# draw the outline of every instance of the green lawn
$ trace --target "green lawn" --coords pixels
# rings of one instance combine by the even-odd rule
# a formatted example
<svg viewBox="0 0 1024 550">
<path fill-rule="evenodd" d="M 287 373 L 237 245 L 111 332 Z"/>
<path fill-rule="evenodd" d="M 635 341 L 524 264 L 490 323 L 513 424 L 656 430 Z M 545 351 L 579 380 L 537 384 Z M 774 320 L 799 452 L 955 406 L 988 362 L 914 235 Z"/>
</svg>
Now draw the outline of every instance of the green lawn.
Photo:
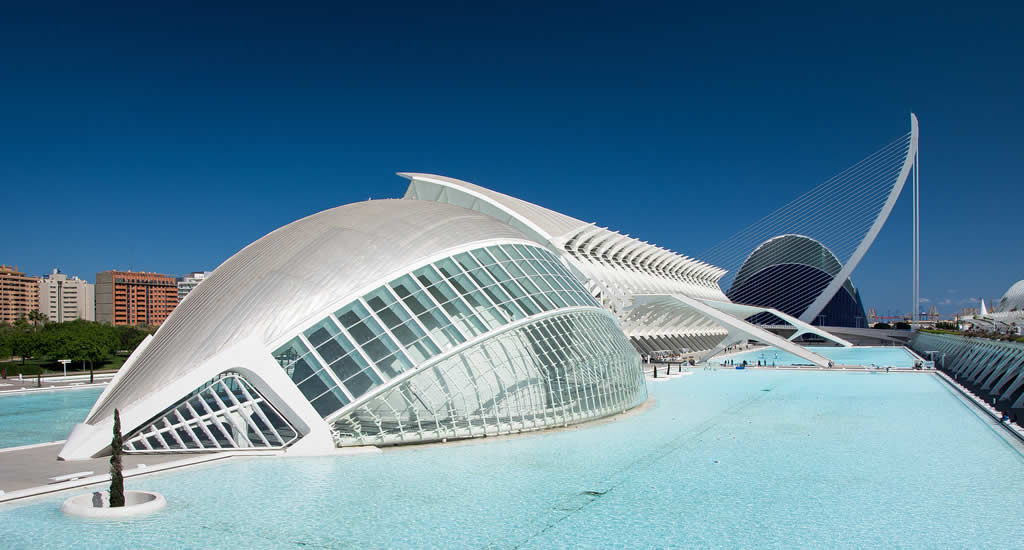
<svg viewBox="0 0 1024 550">
<path fill-rule="evenodd" d="M 25 361 L 25 366 L 36 366 L 44 370 L 43 375 L 55 373 L 63 373 L 65 368 L 59 363 L 49 359 L 44 359 L 30 358 Z M 94 372 L 108 371 L 107 372 L 117 371 L 123 364 L 127 360 L 127 356 L 112 355 L 101 361 L 94 363 Z M 83 372 L 88 373 L 89 369 L 88 363 L 76 362 L 68 363 L 67 369 L 68 373 L 79 373 Z M 8 358 L 4 360 L 0 360 L 0 367 L 5 366 L 21 366 L 21 360 Z"/>
</svg>

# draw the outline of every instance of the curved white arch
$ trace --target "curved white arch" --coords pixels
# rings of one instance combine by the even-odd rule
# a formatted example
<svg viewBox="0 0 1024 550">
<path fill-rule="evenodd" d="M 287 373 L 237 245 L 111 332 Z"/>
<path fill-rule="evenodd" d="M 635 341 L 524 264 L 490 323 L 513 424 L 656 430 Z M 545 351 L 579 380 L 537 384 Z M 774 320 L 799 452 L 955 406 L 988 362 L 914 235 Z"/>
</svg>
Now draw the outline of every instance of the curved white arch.
<svg viewBox="0 0 1024 550">
<path fill-rule="evenodd" d="M 861 242 L 839 272 L 798 319 L 808 324 L 817 317 L 843 284 L 850 276 L 879 233 L 892 210 L 915 163 L 919 140 L 919 133 L 918 120 L 915 114 L 911 113 L 911 139 L 902 168 L 897 180 L 879 214 Z"/>
</svg>

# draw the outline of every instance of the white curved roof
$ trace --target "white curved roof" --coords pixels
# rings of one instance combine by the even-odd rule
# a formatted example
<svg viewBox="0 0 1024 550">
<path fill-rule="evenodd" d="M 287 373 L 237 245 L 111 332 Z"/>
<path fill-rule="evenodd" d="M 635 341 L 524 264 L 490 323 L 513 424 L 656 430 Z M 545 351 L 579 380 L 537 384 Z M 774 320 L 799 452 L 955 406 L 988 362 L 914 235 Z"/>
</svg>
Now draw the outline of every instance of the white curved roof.
<svg viewBox="0 0 1024 550">
<path fill-rule="evenodd" d="M 298 330 L 305 321 L 370 284 L 403 271 L 405 267 L 445 250 L 479 241 L 504 238 L 525 239 L 521 232 L 484 214 L 444 203 L 407 200 L 374 200 L 332 208 L 288 224 L 253 242 L 219 266 L 178 306 L 118 382 L 106 391 L 88 418 L 87 423 L 111 415 L 116 403 L 128 403 L 164 386 L 229 347 L 253 336 L 267 344 Z"/>
<path fill-rule="evenodd" d="M 410 185 L 404 198 L 447 202 L 468 208 L 478 210 L 471 202 L 475 197 L 495 207 L 497 211 L 491 210 L 484 213 L 500 218 L 504 214 L 524 223 L 529 229 L 536 233 L 546 241 L 550 241 L 582 227 L 593 225 L 583 221 L 517 198 L 507 195 L 461 180 L 432 174 L 412 173 L 399 173 L 398 175 L 415 182 L 434 184 L 437 190 L 429 196 L 418 196 L 417 192 L 423 193 L 423 189 Z M 440 197 L 446 188 L 459 191 L 459 195 Z"/>
<path fill-rule="evenodd" d="M 411 181 L 404 199 L 429 200 L 453 204 L 485 213 L 519 229 L 538 242 L 566 252 L 584 244 L 590 247 L 602 245 L 602 251 L 614 246 L 616 252 L 628 246 L 636 252 L 634 258 L 642 260 L 640 269 L 663 268 L 674 276 L 689 273 L 699 278 L 706 279 L 713 285 L 727 272 L 723 269 L 641 241 L 637 239 L 560 213 L 462 180 L 432 174 L 414 173 L 398 173 Z"/>
<path fill-rule="evenodd" d="M 994 312 L 1007 312 L 1017 310 L 1024 310 L 1024 279 L 1015 283 L 1006 291 L 993 311 Z"/>
</svg>

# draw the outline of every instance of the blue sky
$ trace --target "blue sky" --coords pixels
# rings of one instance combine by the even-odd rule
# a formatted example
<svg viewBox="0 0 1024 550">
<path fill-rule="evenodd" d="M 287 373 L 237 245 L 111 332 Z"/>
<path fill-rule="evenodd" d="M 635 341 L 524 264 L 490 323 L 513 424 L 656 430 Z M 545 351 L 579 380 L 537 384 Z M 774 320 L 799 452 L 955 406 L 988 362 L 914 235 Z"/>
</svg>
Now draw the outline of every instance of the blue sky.
<svg viewBox="0 0 1024 550">
<path fill-rule="evenodd" d="M 54 6 L 35 12 L 6 7 L 0 26 L 0 178 L 6 208 L 0 261 L 40 275 L 55 267 L 91 280 L 97 271 L 119 267 L 176 274 L 213 268 L 237 250 L 279 226 L 322 209 L 357 200 L 401 196 L 405 186 L 397 171 L 432 172 L 465 179 L 693 256 L 908 131 L 910 110 L 921 119 L 922 296 L 950 314 L 978 297 L 995 298 L 1024 274 L 1019 219 L 1024 83 L 1019 66 L 1024 53 L 1019 6 L 959 11 L 889 5 L 870 14 L 774 7 L 775 15 L 733 3 L 733 13 L 700 12 L 681 4 L 583 3 L 558 7 L 526 2 L 486 8 L 471 4 L 388 4 L 386 9 L 291 4 L 185 8 L 152 5 Z M 894 313 L 910 309 L 910 202 L 902 198 L 880 237 L 853 276 L 867 307 Z"/>
</svg>

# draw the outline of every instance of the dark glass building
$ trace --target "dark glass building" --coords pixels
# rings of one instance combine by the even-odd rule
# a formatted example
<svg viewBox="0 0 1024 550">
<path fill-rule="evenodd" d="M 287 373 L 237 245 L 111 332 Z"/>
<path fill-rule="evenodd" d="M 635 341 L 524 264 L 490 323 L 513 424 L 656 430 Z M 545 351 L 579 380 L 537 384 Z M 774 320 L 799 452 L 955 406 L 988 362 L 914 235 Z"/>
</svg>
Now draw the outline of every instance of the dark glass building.
<svg viewBox="0 0 1024 550">
<path fill-rule="evenodd" d="M 841 263 L 832 252 L 818 241 L 809 237 L 791 234 L 774 237 L 763 243 L 744 261 L 727 294 L 732 302 L 773 308 L 799 318 L 842 269 Z M 817 317 L 809 322 L 815 325 L 851 327 L 867 327 L 867 321 L 862 301 L 851 280 L 847 279 Z M 758 324 L 776 324 L 771 314 L 761 314 L 749 320 Z"/>
</svg>

